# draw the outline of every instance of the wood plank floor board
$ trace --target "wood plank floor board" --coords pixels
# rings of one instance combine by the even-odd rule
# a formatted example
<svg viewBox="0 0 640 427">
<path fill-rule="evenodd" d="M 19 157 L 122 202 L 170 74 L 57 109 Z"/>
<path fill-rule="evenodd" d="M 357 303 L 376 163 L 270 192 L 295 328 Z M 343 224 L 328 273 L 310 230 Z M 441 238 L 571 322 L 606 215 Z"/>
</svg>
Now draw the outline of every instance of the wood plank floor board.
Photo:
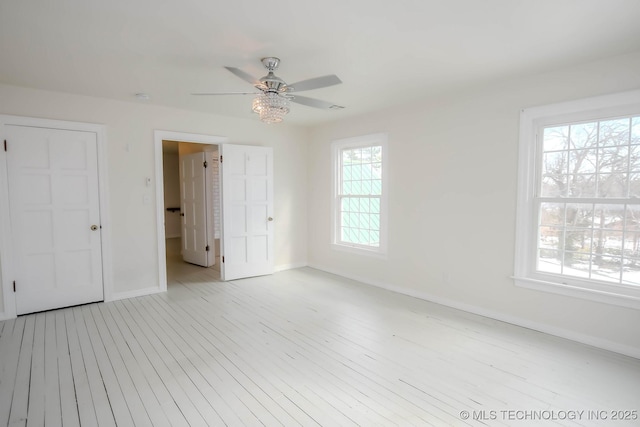
<svg viewBox="0 0 640 427">
<path fill-rule="evenodd" d="M 310 343 L 310 354 L 314 354 L 318 351 L 324 351 L 326 347 L 326 342 L 328 342 L 326 338 L 319 338 L 325 341 L 321 343 Z M 351 363 L 353 361 L 346 359 L 340 359 L 336 361 L 339 363 L 331 368 L 339 371 L 339 370 L 345 367 L 339 364 Z M 373 372 L 369 372 L 362 376 L 369 380 L 370 380 L 370 374 Z M 301 341 L 300 339 L 291 341 L 299 345 Z M 323 374 L 326 375 L 333 375 L 332 371 L 328 371 Z M 286 325 L 281 325 L 280 330 L 286 330 Z M 335 378 L 336 381 L 340 381 L 340 375 L 336 375 Z M 235 319 L 234 322 L 242 322 L 242 319 Z M 308 337 L 301 337 L 303 342 Z M 306 357 L 304 353 L 299 354 L 304 358 Z M 290 339 L 289 338 L 282 336 L 286 340 Z M 275 318 L 270 315 L 267 317 Z M 286 321 L 290 324 L 292 322 Z M 415 410 L 415 407 L 412 409 Z"/>
<path fill-rule="evenodd" d="M 206 319 L 206 306 L 205 311 L 201 312 L 202 316 L 194 316 L 194 321 L 199 323 L 198 326 L 193 325 L 201 335 L 203 339 L 212 345 L 211 350 L 218 360 L 226 359 L 226 354 L 235 354 L 233 360 L 226 360 L 226 368 L 240 374 L 245 373 L 255 381 L 264 377 L 247 363 L 243 363 L 241 368 L 235 364 L 243 359 L 243 355 L 250 346 L 241 347 L 234 341 L 240 334 L 231 333 L 235 337 L 233 339 L 215 324 L 199 321 L 199 319 Z M 278 399 L 278 404 L 289 403 L 285 409 L 294 413 L 297 408 L 298 422 L 304 424 L 307 420 L 316 422 L 325 418 L 325 412 L 319 412 L 308 405 L 308 401 L 293 403 L 287 395 L 300 394 L 293 390 L 287 390 L 286 384 L 280 382 L 278 391 L 273 392 L 274 396 L 280 394 L 283 398 Z M 261 360 L 256 364 L 265 367 L 265 357 L 268 357 L 268 353 L 250 351 L 251 359 L 255 360 L 255 354 L 260 354 Z M 184 315 L 198 312 L 199 308 L 191 303 L 189 309 L 184 311 Z M 269 382 L 261 382 L 262 389 L 271 389 Z M 270 381 L 278 382 L 280 378 L 276 375 L 269 376 Z M 269 371 L 273 373 L 273 366 L 269 364 Z M 331 407 L 323 409 L 331 414 Z M 337 420 L 330 420 L 331 424 L 335 424 Z M 327 419 L 323 425 L 327 425 Z"/>
<path fill-rule="evenodd" d="M 67 337 L 75 391 L 77 402 L 78 413 L 80 424 L 94 426 L 98 423 L 93 397 L 87 373 L 77 332 L 75 319 L 73 309 L 64 309 L 66 332 Z"/>
<path fill-rule="evenodd" d="M 241 318 L 236 319 L 231 323 L 240 324 L 248 317 L 248 313 L 245 313 L 241 315 Z M 362 409 L 364 405 L 360 403 L 357 407 Z M 276 348 L 280 348 L 282 345 L 281 343 L 275 346 Z M 323 375 L 318 377 L 319 378 L 323 378 L 321 377 L 326 376 L 327 372 L 326 371 Z M 336 369 L 338 369 L 342 368 L 342 366 L 337 365 Z M 317 349 L 313 349 L 312 352 L 318 351 L 317 350 Z M 354 391 L 352 389 L 351 391 L 348 395 L 352 392 Z M 377 405 L 371 405 L 375 407 Z M 337 376 L 338 380 L 340 379 Z M 300 360 L 304 360 L 304 357 L 303 359 Z"/>
<path fill-rule="evenodd" d="M 166 312 L 160 313 L 147 306 L 146 310 L 153 310 L 149 318 L 155 318 L 163 326 L 165 331 L 169 331 L 168 338 L 172 340 L 171 349 L 180 348 L 181 356 L 189 360 L 189 367 L 199 374 L 191 377 L 195 379 L 194 383 L 227 425 L 232 425 L 239 422 L 246 423 L 257 423 L 258 419 L 252 411 L 250 416 L 242 415 L 247 412 L 246 405 L 243 401 L 242 397 L 253 399 L 251 395 L 242 395 L 244 391 L 231 375 L 219 368 L 219 363 L 214 359 L 208 360 L 208 355 L 203 355 L 202 351 L 198 352 L 197 348 L 202 347 L 201 343 L 192 339 L 185 340 L 190 331 L 175 327 L 181 323 L 180 319 L 173 318 Z M 223 399 L 216 389 L 223 389 L 227 391 L 226 395 L 227 399 Z M 172 321 L 165 323 L 165 319 Z M 237 417 L 238 412 L 242 417 Z"/>
<path fill-rule="evenodd" d="M 108 401 L 115 425 L 127 427 L 135 425 L 129 407 L 131 401 L 139 400 L 139 396 L 135 395 L 130 399 L 126 399 L 113 366 L 113 360 L 108 354 L 102 339 L 98 331 L 93 318 L 90 312 L 90 307 L 86 305 L 77 308 L 74 310 L 84 318 L 83 332 L 86 336 L 91 344 L 92 352 Z"/>
<path fill-rule="evenodd" d="M 159 417 L 164 414 L 168 423 L 173 426 L 183 427 L 189 425 L 187 421 L 171 395 L 164 381 L 169 377 L 161 375 L 164 371 L 160 365 L 154 366 L 153 362 L 154 358 L 147 355 L 141 343 L 132 333 L 133 320 L 127 317 L 127 313 L 120 310 L 119 304 L 104 304 L 99 307 L 109 326 L 115 341 L 119 344 L 121 350 L 124 355 L 127 364 L 135 374 L 134 378 L 138 380 L 141 389 L 145 391 L 144 395 L 145 401 L 149 401 L 145 406 L 154 416 Z M 163 414 L 156 412 L 159 405 Z M 146 381 L 148 388 L 143 385 Z M 150 389 L 152 396 L 147 393 Z M 158 405 L 154 405 L 154 398 Z"/>
<path fill-rule="evenodd" d="M 214 419 L 219 417 L 197 389 L 180 364 L 180 358 L 178 354 L 171 354 L 155 331 L 148 325 L 146 320 L 140 315 L 136 307 L 137 301 L 124 300 L 116 303 L 122 307 L 127 312 L 131 322 L 135 325 L 134 334 L 137 340 L 142 343 L 146 353 L 161 376 L 172 398 L 191 426 L 207 426 L 207 415 Z"/>
<path fill-rule="evenodd" d="M 221 387 L 225 389 L 231 387 L 238 396 L 240 403 L 248 406 L 253 413 L 258 414 L 268 412 L 275 418 L 270 422 L 284 423 L 284 425 L 294 425 L 298 422 L 285 410 L 291 408 L 284 408 L 276 403 L 272 395 L 264 391 L 270 385 L 258 378 L 252 379 L 246 375 L 244 371 L 239 368 L 236 363 L 228 360 L 213 347 L 206 345 L 206 342 L 192 336 L 189 341 L 198 345 L 192 347 L 198 357 L 209 367 L 215 368 L 216 375 L 222 381 Z M 156 309 L 161 311 L 163 317 L 172 318 L 170 325 L 181 325 L 183 333 L 190 334 L 190 324 L 183 321 L 185 312 L 181 315 L 163 304 L 159 304 L 160 300 L 154 298 Z"/>
<path fill-rule="evenodd" d="M 111 387 L 112 383 L 111 378 L 102 376 L 94 350 L 86 325 L 86 320 L 83 315 L 82 311 L 82 307 L 74 307 L 71 311 L 75 321 L 75 327 L 84 366 L 86 370 L 86 376 L 92 399 L 97 421 L 99 427 L 116 427 L 114 409 L 111 404 L 107 389 L 115 393 L 115 388 Z M 122 412 L 120 407 L 116 405 L 115 409 L 120 418 Z M 114 401 L 119 402 L 117 392 L 113 396 Z"/>
<path fill-rule="evenodd" d="M 13 394 L 17 375 L 21 344 L 22 339 L 24 335 L 25 317 L 23 317 L 3 322 L 3 334 L 0 338 L 0 426 L 8 424 L 11 410 Z"/>
<path fill-rule="evenodd" d="M 64 420 L 64 427 L 79 427 L 80 423 L 74 379 L 71 363 L 65 316 L 64 310 L 55 310 L 55 329 L 58 372 L 58 381 L 61 411 L 60 410 L 61 421 Z"/>
<path fill-rule="evenodd" d="M 183 264 L 168 273 L 170 286 L 167 293 L 24 316 L 0 323 L 0 427 L 33 425 L 94 426 L 312 426 L 539 426 L 636 426 L 637 420 L 556 419 L 516 423 L 505 418 L 483 419 L 479 416 L 494 411 L 640 410 L 640 360 L 619 355 L 368 286 L 308 268 L 230 282 L 220 282 L 218 271 Z M 464 420 L 459 414 L 465 410 L 476 415 Z"/>
<path fill-rule="evenodd" d="M 29 388 L 31 380 L 31 363 L 34 339 L 36 315 L 27 317 L 24 328 L 22 339 L 20 343 L 20 351 L 15 384 L 13 390 L 12 402 L 9 414 L 9 426 L 26 426 L 29 400 Z"/>
<path fill-rule="evenodd" d="M 161 412 L 161 409 L 151 391 L 148 387 L 148 383 L 139 377 L 139 369 L 134 363 L 129 367 L 125 362 L 120 352 L 121 348 L 116 344 L 99 308 L 102 304 L 98 304 L 88 307 L 98 333 L 101 338 L 119 384 L 122 390 L 122 394 L 126 397 L 126 403 L 129 409 L 133 422 L 136 427 L 169 425 L 163 417 L 154 417 L 153 412 Z M 144 398 L 151 407 L 152 411 L 147 410 L 143 401 Z"/>
<path fill-rule="evenodd" d="M 52 311 L 44 313 L 45 320 L 44 343 L 44 383 L 43 387 L 45 396 L 44 402 L 45 404 L 43 417 L 46 414 L 44 421 L 45 425 L 54 427 L 58 426 L 62 426 L 62 409 L 60 389 L 61 382 L 59 371 L 59 363 L 56 334 L 56 313 Z"/>
</svg>

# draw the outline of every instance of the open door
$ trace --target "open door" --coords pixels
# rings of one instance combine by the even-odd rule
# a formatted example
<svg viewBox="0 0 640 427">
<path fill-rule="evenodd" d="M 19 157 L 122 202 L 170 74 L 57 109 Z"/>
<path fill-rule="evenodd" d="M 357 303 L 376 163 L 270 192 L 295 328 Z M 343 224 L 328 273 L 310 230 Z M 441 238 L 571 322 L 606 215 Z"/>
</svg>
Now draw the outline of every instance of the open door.
<svg viewBox="0 0 640 427">
<path fill-rule="evenodd" d="M 223 261 L 221 270 L 223 280 L 230 280 L 247 277 L 272 274 L 274 270 L 273 238 L 274 234 L 273 211 L 273 149 L 269 147 L 248 146 L 223 144 L 221 148 L 220 166 L 222 170 L 222 248 Z"/>
<path fill-rule="evenodd" d="M 182 232 L 182 251 L 183 261 L 205 267 L 211 267 L 215 262 L 215 248 L 213 236 L 213 228 L 212 213 L 209 207 L 212 195 L 208 188 L 211 181 L 208 176 L 209 166 L 206 160 L 206 152 L 184 155 L 180 155 L 179 159 L 180 175 L 180 185 Z"/>
</svg>

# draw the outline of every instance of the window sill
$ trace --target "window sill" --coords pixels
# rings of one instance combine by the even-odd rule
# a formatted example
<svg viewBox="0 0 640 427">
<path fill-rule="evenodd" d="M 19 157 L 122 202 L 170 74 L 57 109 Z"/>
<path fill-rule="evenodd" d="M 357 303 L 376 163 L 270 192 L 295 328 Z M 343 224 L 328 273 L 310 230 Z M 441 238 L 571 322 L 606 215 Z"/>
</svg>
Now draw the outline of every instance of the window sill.
<svg viewBox="0 0 640 427">
<path fill-rule="evenodd" d="M 367 256 L 381 259 L 386 260 L 388 255 L 378 249 L 369 249 L 352 246 L 345 245 L 334 243 L 330 245 L 332 249 L 337 251 L 350 253 L 359 255 L 363 255 Z"/>
<path fill-rule="evenodd" d="M 547 292 L 599 302 L 614 305 L 626 307 L 640 310 L 640 289 L 629 289 L 621 287 L 607 285 L 610 289 L 609 290 L 588 288 L 577 284 L 563 283 L 527 277 L 519 277 L 511 276 L 517 286 L 540 291 Z"/>
</svg>

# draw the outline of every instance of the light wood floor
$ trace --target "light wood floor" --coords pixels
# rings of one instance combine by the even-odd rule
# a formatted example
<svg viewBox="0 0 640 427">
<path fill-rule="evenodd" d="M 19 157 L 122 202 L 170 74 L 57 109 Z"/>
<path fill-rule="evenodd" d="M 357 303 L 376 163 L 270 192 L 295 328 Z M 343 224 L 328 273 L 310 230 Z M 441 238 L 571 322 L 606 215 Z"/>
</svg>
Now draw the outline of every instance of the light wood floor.
<svg viewBox="0 0 640 427">
<path fill-rule="evenodd" d="M 180 274 L 169 274 L 171 282 L 168 293 L 103 304 L 95 304 L 26 316 L 0 323 L 0 425 L 56 426 L 175 426 L 412 425 L 589 425 L 640 425 L 636 422 L 625 422 L 593 419 L 561 420 L 526 422 L 509 419 L 511 411 L 563 416 L 559 411 L 640 410 L 640 361 L 371 287 L 307 268 L 227 283 L 217 281 L 217 270 L 182 265 Z M 470 419 L 462 420 L 461 411 L 469 411 Z"/>
</svg>

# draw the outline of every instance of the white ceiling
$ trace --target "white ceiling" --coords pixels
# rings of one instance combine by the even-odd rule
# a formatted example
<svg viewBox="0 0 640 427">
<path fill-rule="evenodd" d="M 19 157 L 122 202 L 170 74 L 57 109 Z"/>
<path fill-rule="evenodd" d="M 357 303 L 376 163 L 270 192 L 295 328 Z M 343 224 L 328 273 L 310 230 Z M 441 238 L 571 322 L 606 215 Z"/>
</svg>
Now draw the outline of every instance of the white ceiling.
<svg viewBox="0 0 640 427">
<path fill-rule="evenodd" d="M 295 104 L 285 122 L 305 125 L 329 121 L 405 102 L 442 92 L 522 75 L 547 71 L 640 49 L 640 1 L 636 0 L 303 0 L 179 0 L 1 0 L 0 5 L 0 79 L 1 83 L 138 102 L 145 102 L 258 120 L 250 111 L 251 96 L 194 97 L 190 92 L 249 91 L 251 86 L 225 70 L 223 66 L 238 67 L 257 77 L 265 74 L 259 59 L 265 56 L 278 56 L 283 60 L 277 74 L 289 83 L 326 74 L 337 74 L 344 84 L 303 94 L 348 107 L 344 110 L 319 110 Z M 141 91 L 150 94 L 151 101 L 137 101 L 133 95 Z"/>
</svg>

